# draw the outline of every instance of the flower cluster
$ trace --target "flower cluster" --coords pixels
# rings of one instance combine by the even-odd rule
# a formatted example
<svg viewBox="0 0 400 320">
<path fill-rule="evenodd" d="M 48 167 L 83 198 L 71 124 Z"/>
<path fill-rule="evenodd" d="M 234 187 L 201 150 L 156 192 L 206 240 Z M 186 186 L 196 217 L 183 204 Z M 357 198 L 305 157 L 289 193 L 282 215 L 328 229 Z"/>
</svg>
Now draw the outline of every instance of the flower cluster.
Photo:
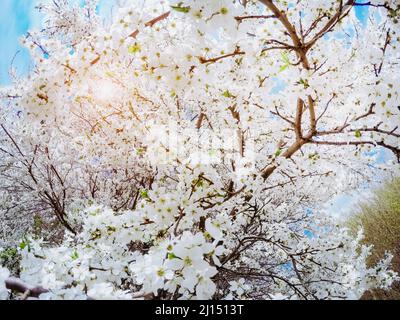
<svg viewBox="0 0 400 320">
<path fill-rule="evenodd" d="M 46 246 L 41 240 L 27 239 L 21 247 L 21 279 L 31 285 L 41 285 L 51 291 L 42 295 L 43 299 L 71 298 L 116 299 L 125 299 L 152 294 L 157 297 L 160 291 L 182 298 L 210 299 L 214 294 L 217 288 L 212 279 L 217 273 L 216 267 L 221 265 L 219 258 L 225 252 L 225 248 L 216 241 L 207 240 L 203 233 L 193 233 L 186 231 L 178 236 L 169 235 L 150 237 L 151 231 L 147 232 L 151 227 L 143 227 L 139 212 L 128 211 L 117 215 L 111 211 L 100 207 L 90 207 L 85 213 L 82 231 L 77 237 L 66 237 L 63 245 L 55 248 Z M 2 277 L 7 279 L 8 273 L 2 271 Z M 134 288 L 141 289 L 133 294 Z M 149 239 L 145 240 L 146 235 Z"/>
</svg>

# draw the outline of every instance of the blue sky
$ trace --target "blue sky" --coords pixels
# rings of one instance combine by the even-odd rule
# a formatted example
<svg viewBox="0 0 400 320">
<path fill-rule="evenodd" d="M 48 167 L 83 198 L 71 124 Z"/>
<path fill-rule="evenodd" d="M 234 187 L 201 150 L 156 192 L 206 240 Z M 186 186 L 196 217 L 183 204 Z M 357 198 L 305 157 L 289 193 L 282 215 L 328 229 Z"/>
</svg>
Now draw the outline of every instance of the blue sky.
<svg viewBox="0 0 400 320">
<path fill-rule="evenodd" d="M 0 17 L 0 42 L 2 45 L 0 51 L 0 85 L 4 85 L 9 84 L 10 80 L 8 74 L 10 66 L 14 56 L 15 56 L 13 67 L 16 68 L 18 74 L 26 74 L 32 66 L 28 51 L 19 44 L 19 39 L 25 35 L 28 30 L 40 28 L 43 18 L 41 14 L 34 7 L 40 2 L 45 2 L 42 0 L 1 0 Z M 111 8 L 117 0 L 100 0 L 100 9 L 103 16 L 109 13 Z M 83 0 L 78 0 L 82 2 Z"/>
<path fill-rule="evenodd" d="M 19 45 L 19 39 L 30 29 L 39 28 L 43 17 L 35 10 L 35 6 L 40 0 L 1 0 L 0 21 L 0 42 L 2 46 L 0 50 L 0 85 L 7 85 L 10 81 L 8 73 L 13 57 L 15 57 L 13 66 L 16 68 L 18 74 L 26 74 L 32 66 L 28 51 Z M 100 13 L 105 16 L 110 13 L 111 7 L 115 4 L 116 0 L 100 0 Z M 365 21 L 368 14 L 368 7 L 356 7 L 357 16 L 360 20 Z M 76 1 L 84 2 L 84 0 L 71 0 Z"/>
<path fill-rule="evenodd" d="M 30 61 L 28 51 L 22 48 L 19 44 L 19 38 L 31 28 L 40 25 L 40 16 L 34 9 L 35 1 L 29 0 L 1 0 L 0 21 L 0 42 L 2 46 L 0 50 L 0 84 L 7 84 L 9 81 L 8 73 L 11 62 L 14 56 L 15 56 L 14 66 L 17 67 L 18 73 L 26 73 L 29 69 Z"/>
</svg>

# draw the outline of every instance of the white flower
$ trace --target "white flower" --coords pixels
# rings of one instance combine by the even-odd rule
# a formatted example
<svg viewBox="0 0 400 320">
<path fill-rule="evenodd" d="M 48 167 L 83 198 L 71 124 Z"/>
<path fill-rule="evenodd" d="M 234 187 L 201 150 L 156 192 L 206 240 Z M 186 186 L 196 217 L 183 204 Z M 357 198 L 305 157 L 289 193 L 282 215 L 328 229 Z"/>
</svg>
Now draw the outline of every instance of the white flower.
<svg viewBox="0 0 400 320">
<path fill-rule="evenodd" d="M 88 297 L 85 292 L 84 293 L 82 289 L 79 288 L 73 287 L 72 288 L 64 289 L 54 290 L 41 294 L 39 297 L 40 300 L 86 300 L 89 298 Z"/>
<path fill-rule="evenodd" d="M 237 281 L 231 281 L 229 282 L 230 286 L 230 291 L 236 293 L 237 296 L 240 297 L 246 292 L 246 290 L 250 289 L 250 286 L 245 284 L 245 280 L 246 279 L 242 278 Z"/>
<path fill-rule="evenodd" d="M 89 288 L 88 293 L 88 297 L 98 300 L 103 300 L 130 299 L 131 297 L 125 292 L 121 290 L 115 290 L 114 286 L 110 283 L 96 283 L 91 287 Z"/>
<path fill-rule="evenodd" d="M 196 270 L 193 268 L 184 268 L 182 272 L 183 278 L 182 284 L 181 282 L 182 287 L 191 292 L 193 291 L 198 281 L 197 276 Z"/>
<path fill-rule="evenodd" d="M 223 234 L 220 228 L 219 224 L 211 222 L 210 220 L 206 220 L 205 226 L 206 228 L 206 230 L 214 239 L 219 240 L 222 238 Z"/>
<path fill-rule="evenodd" d="M 271 294 L 270 296 L 272 300 L 285 300 L 289 297 L 285 295 L 281 294 L 283 293 L 278 293 L 276 294 Z"/>
<path fill-rule="evenodd" d="M 206 277 L 201 277 L 196 287 L 196 297 L 201 300 L 206 300 L 211 299 L 216 290 L 216 286 L 214 282 L 210 279 Z"/>
<path fill-rule="evenodd" d="M 210 253 L 211 257 L 213 261 L 216 266 L 221 266 L 221 263 L 218 257 L 222 255 L 227 251 L 225 247 L 221 245 L 220 246 L 216 246 Z M 213 245 L 217 245 L 216 241 L 214 241 Z"/>
</svg>

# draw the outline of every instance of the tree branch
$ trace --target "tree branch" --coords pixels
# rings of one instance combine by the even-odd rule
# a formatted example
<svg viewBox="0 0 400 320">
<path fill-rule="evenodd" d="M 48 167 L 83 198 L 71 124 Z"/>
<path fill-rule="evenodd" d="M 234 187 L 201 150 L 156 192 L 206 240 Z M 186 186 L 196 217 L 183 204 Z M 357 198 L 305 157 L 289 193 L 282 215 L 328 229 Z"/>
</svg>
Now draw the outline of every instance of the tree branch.
<svg viewBox="0 0 400 320">
<path fill-rule="evenodd" d="M 242 51 L 241 51 L 239 47 L 236 47 L 235 51 L 231 53 L 216 57 L 207 59 L 203 57 L 198 57 L 199 60 L 201 64 L 209 64 L 214 63 L 220 60 L 230 57 L 238 55 L 243 55 L 246 53 Z"/>
<path fill-rule="evenodd" d="M 11 277 L 5 280 L 5 282 L 6 288 L 13 291 L 23 294 L 23 298 L 24 300 L 30 297 L 38 298 L 41 294 L 42 294 L 50 291 L 40 286 L 33 287 L 25 283 L 19 279 L 14 277 Z"/>
<path fill-rule="evenodd" d="M 346 4 L 343 7 L 343 5 L 342 1 L 341 1 L 336 13 L 325 25 L 313 38 L 313 39 L 306 43 L 305 46 L 307 50 L 311 48 L 316 42 L 328 32 L 333 29 L 333 28 L 341 19 L 347 15 L 352 7 L 354 3 L 354 0 L 348 0 Z M 341 14 L 344 13 L 343 15 Z"/>
</svg>

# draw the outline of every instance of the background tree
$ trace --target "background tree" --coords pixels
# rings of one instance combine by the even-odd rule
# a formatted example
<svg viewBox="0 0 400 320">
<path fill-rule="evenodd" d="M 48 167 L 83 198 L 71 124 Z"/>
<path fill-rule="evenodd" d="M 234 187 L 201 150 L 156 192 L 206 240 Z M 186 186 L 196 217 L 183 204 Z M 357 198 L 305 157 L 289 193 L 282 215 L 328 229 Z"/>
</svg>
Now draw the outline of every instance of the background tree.
<svg viewBox="0 0 400 320">
<path fill-rule="evenodd" d="M 362 228 L 364 232 L 364 238 L 362 242 L 367 245 L 373 245 L 372 253 L 368 260 L 368 264 L 372 265 L 384 256 L 387 251 L 393 254 L 392 267 L 396 272 L 400 272 L 400 179 L 397 178 L 392 181 L 385 184 L 385 186 L 375 192 L 371 200 L 360 204 L 360 208 L 353 217 L 349 220 L 349 224 L 355 234 L 358 228 Z M 395 282 L 389 291 L 379 290 L 372 290 L 366 293 L 362 298 L 369 299 L 400 299 L 400 287 L 398 282 Z"/>
</svg>

